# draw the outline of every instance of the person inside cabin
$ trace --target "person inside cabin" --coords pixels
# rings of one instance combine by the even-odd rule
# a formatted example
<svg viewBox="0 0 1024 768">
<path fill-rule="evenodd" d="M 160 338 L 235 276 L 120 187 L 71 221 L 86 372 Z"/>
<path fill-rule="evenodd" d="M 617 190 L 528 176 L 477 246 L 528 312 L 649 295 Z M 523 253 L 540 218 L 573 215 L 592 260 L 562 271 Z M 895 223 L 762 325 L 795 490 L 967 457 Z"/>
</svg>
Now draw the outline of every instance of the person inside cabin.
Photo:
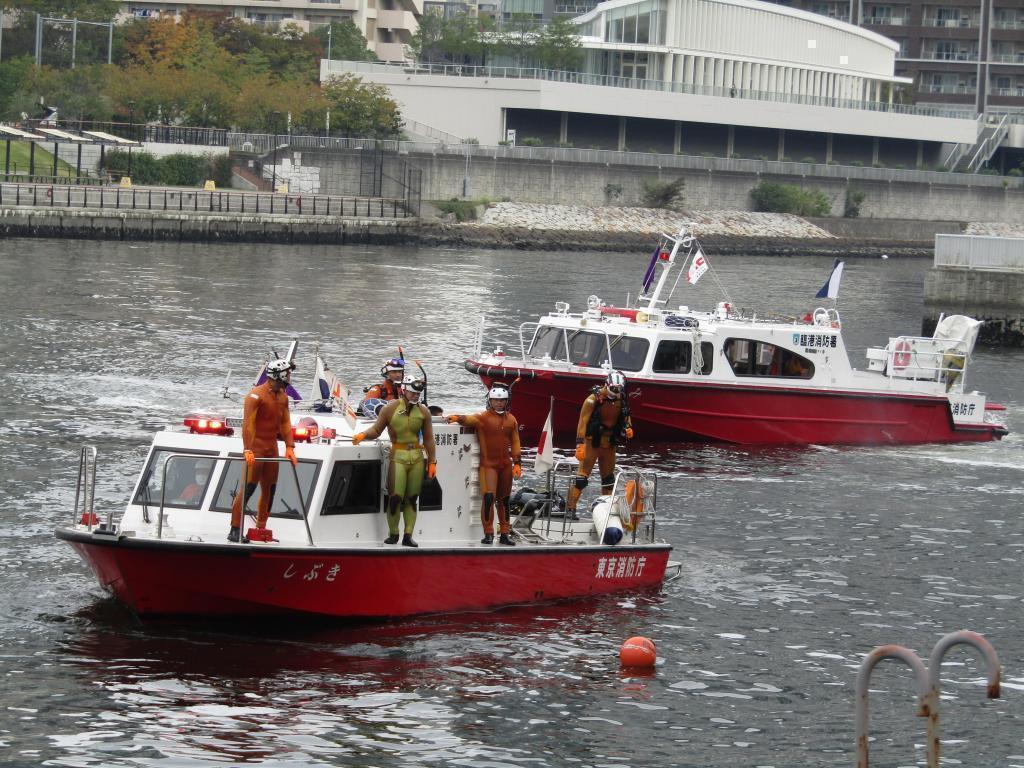
<svg viewBox="0 0 1024 768">
<path fill-rule="evenodd" d="M 589 481 L 589 476 L 595 464 L 599 466 L 602 494 L 611 494 L 614 486 L 617 444 L 624 438 L 629 440 L 634 436 L 625 389 L 626 381 L 621 371 L 613 370 L 608 373 L 605 384 L 585 399 L 581 411 L 577 429 L 576 456 L 580 463 L 574 485 L 569 490 L 567 515 L 575 520 L 578 500 Z"/>
<path fill-rule="evenodd" d="M 277 462 L 257 461 L 256 458 L 278 458 L 278 440 L 285 442 L 285 457 L 294 465 L 298 465 L 294 450 L 294 441 L 286 390 L 290 382 L 291 373 L 296 367 L 290 360 L 280 359 L 267 364 L 265 381 L 252 389 L 245 399 L 242 432 L 244 458 L 246 463 L 244 493 L 234 495 L 228 541 L 237 542 L 242 538 L 240 531 L 244 508 L 258 485 L 260 489 L 256 529 L 264 529 L 268 520 L 279 472 Z"/>
<path fill-rule="evenodd" d="M 787 359 L 784 369 L 784 375 L 788 377 L 805 378 L 807 374 L 808 370 L 806 362 L 800 357 L 796 355 L 790 354 Z"/>
<path fill-rule="evenodd" d="M 196 460 L 192 469 L 190 481 L 177 495 L 174 502 L 190 505 L 198 505 L 208 482 L 212 463 L 207 460 Z"/>
<path fill-rule="evenodd" d="M 506 385 L 496 384 L 488 390 L 485 411 L 470 415 L 451 415 L 447 417 L 448 422 L 476 428 L 480 451 L 479 480 L 480 492 L 483 497 L 481 508 L 481 520 L 484 532 L 481 544 L 492 545 L 494 538 L 494 512 L 497 507 L 499 526 L 499 543 L 506 546 L 515 546 L 511 536 L 509 509 L 513 479 L 521 477 L 521 448 L 518 423 L 514 415 L 509 412 L 510 392 Z"/>
<path fill-rule="evenodd" d="M 436 474 L 435 444 L 429 410 L 419 401 L 426 387 L 425 380 L 415 380 L 401 385 L 399 398 L 387 404 L 380 412 L 372 427 L 353 436 L 351 444 L 356 445 L 367 439 L 376 439 L 387 429 L 392 445 L 388 474 L 388 506 L 386 514 L 389 534 L 384 543 L 393 544 L 398 543 L 400 518 L 404 520 L 404 534 L 401 540 L 403 546 L 418 547 L 412 536 L 417 516 L 417 500 L 422 488 L 424 473 L 424 449 L 427 455 L 426 476 L 432 480 Z"/>
<path fill-rule="evenodd" d="M 383 405 L 399 399 L 401 387 L 405 371 L 405 361 L 400 358 L 392 358 L 384 362 L 381 371 L 382 381 L 366 389 L 358 410 L 370 418 L 375 418 Z"/>
</svg>

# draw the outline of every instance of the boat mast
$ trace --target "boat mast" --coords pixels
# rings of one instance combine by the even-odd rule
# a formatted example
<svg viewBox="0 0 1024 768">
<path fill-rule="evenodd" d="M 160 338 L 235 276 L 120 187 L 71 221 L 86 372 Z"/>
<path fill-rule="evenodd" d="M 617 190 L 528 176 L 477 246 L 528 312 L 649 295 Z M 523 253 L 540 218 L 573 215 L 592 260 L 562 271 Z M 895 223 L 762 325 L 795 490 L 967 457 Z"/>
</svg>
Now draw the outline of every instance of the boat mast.
<svg viewBox="0 0 1024 768">
<path fill-rule="evenodd" d="M 662 290 L 667 280 L 681 246 L 689 247 L 692 240 L 688 225 L 684 223 L 675 237 L 668 235 L 662 235 L 665 239 L 673 242 L 673 247 L 666 260 L 659 258 L 659 262 L 662 267 L 662 272 L 655 287 L 648 300 L 647 311 L 654 310 L 657 304 L 666 302 L 659 299 Z M 641 300 L 648 297 L 640 297 Z"/>
</svg>

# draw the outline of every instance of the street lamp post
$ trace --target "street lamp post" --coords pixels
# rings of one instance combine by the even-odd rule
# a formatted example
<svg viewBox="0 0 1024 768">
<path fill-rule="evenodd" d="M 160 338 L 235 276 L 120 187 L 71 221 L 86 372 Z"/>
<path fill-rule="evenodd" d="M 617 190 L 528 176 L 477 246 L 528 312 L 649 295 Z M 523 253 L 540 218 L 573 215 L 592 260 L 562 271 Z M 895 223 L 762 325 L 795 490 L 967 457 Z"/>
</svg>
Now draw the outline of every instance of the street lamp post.
<svg viewBox="0 0 1024 768">
<path fill-rule="evenodd" d="M 134 142 L 134 130 L 133 130 L 135 101 L 128 101 L 129 113 L 129 127 L 128 125 L 129 138 Z M 128 177 L 131 178 L 132 172 L 132 145 L 129 145 L 128 150 Z"/>
<path fill-rule="evenodd" d="M 328 34 L 327 32 L 328 40 L 328 44 L 327 57 L 329 63 L 331 60 L 332 32 L 333 28 L 333 22 L 330 22 L 328 28 Z"/>
<path fill-rule="evenodd" d="M 278 141 L 277 138 L 277 120 L 280 114 L 277 110 L 271 113 L 272 120 L 273 134 L 272 184 L 272 193 L 276 193 L 276 176 L 277 154 Z"/>
</svg>

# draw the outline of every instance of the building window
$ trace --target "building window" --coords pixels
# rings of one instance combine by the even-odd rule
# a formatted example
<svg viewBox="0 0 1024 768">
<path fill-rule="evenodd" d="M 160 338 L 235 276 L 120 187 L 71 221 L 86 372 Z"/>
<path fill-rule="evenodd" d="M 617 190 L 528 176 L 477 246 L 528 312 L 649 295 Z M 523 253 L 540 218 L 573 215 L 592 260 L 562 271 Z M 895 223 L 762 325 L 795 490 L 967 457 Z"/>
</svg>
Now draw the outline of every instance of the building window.
<svg viewBox="0 0 1024 768">
<path fill-rule="evenodd" d="M 664 25 L 665 11 L 660 1 L 650 1 L 612 9 L 605 13 L 606 42 L 615 42 L 653 44 L 660 44 L 664 42 Z"/>
</svg>

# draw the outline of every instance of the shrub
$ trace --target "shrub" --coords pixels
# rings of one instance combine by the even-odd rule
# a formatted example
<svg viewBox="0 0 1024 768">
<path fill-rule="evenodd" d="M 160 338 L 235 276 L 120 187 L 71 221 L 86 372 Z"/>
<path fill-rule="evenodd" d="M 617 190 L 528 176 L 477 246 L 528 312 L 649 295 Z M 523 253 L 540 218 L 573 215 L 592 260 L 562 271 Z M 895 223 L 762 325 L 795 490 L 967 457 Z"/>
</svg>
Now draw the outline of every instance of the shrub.
<svg viewBox="0 0 1024 768">
<path fill-rule="evenodd" d="M 847 187 L 846 200 L 844 206 L 843 216 L 847 218 L 857 218 L 860 214 L 860 207 L 865 198 L 865 193 L 853 186 Z"/>
<path fill-rule="evenodd" d="M 750 191 L 757 211 L 788 213 L 804 216 L 825 216 L 831 214 L 831 202 L 823 191 L 805 189 L 796 185 L 764 181 Z"/>
<path fill-rule="evenodd" d="M 854 167 L 863 167 L 864 165 L 863 161 L 859 160 L 855 160 L 851 161 L 850 165 Z"/>
<path fill-rule="evenodd" d="M 472 145 L 480 145 L 479 139 L 472 137 L 462 139 L 461 143 L 465 145 L 467 144 Z"/>
<path fill-rule="evenodd" d="M 481 204 L 485 205 L 490 201 L 486 200 L 461 200 L 453 197 L 450 201 L 439 201 L 434 204 L 443 212 L 454 214 L 456 219 L 460 222 L 476 219 L 476 207 Z"/>
<path fill-rule="evenodd" d="M 574 143 L 570 141 L 560 141 L 558 145 L 561 148 L 574 148 Z"/>
<path fill-rule="evenodd" d="M 511 141 L 507 140 L 500 140 L 498 143 L 499 146 L 507 146 L 511 145 Z"/>
<path fill-rule="evenodd" d="M 209 177 L 214 180 L 218 188 L 230 188 L 232 184 L 232 175 L 233 161 L 229 154 L 223 154 L 212 157 L 210 164 L 211 168 Z"/>
<path fill-rule="evenodd" d="M 1021 169 L 1017 168 L 1013 168 L 1007 171 L 1007 176 L 1015 177 L 1019 177 L 1023 175 Z"/>
<path fill-rule="evenodd" d="M 232 160 L 228 155 L 210 156 L 175 154 L 159 158 L 147 152 L 138 151 L 131 154 L 131 177 L 134 184 L 149 185 L 200 187 L 208 179 L 214 180 L 218 187 L 230 187 L 232 179 Z M 113 150 L 105 154 L 105 167 L 116 175 L 129 175 L 129 160 L 127 151 Z"/>
<path fill-rule="evenodd" d="M 811 156 L 806 156 L 801 159 L 801 162 L 806 163 L 816 163 L 817 161 L 815 157 Z"/>
<path fill-rule="evenodd" d="M 523 146 L 534 147 L 538 147 L 543 146 L 542 140 L 536 137 L 524 137 L 519 143 Z"/>
<path fill-rule="evenodd" d="M 653 208 L 671 208 L 682 203 L 682 193 L 685 186 L 685 181 L 681 176 L 671 181 L 653 181 L 643 180 L 642 184 L 643 188 L 641 199 L 644 207 Z"/>
<path fill-rule="evenodd" d="M 623 190 L 621 185 L 613 183 L 607 183 L 604 187 L 604 194 L 607 202 L 614 202 L 620 198 Z"/>
</svg>

